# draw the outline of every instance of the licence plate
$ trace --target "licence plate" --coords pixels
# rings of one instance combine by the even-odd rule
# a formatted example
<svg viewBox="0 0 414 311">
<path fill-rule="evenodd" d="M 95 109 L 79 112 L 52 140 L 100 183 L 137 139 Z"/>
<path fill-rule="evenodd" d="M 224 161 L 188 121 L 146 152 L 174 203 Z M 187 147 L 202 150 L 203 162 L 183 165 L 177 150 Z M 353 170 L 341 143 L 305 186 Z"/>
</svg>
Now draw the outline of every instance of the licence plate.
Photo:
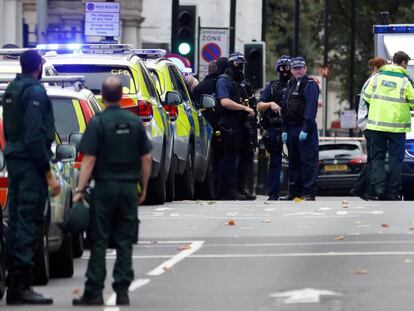
<svg viewBox="0 0 414 311">
<path fill-rule="evenodd" d="M 348 169 L 347 165 L 325 165 L 325 168 L 324 166 L 325 171 L 331 172 L 338 171 L 346 171 Z"/>
</svg>

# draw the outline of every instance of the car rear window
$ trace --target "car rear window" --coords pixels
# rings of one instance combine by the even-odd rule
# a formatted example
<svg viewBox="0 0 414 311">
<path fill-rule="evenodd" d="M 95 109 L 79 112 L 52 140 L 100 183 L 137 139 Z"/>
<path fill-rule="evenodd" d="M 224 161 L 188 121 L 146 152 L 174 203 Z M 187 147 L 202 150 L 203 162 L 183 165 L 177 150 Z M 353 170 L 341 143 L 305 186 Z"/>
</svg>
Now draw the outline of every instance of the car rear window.
<svg viewBox="0 0 414 311">
<path fill-rule="evenodd" d="M 55 124 L 56 129 L 60 137 L 63 142 L 67 142 L 68 138 L 71 133 L 79 133 L 80 129 L 79 127 L 79 123 L 76 112 L 74 106 L 73 101 L 78 99 L 64 98 L 51 98 L 52 105 L 54 110 Z"/>
<path fill-rule="evenodd" d="M 114 75 L 118 77 L 121 81 L 123 86 L 123 94 L 136 94 L 137 90 L 134 82 L 132 74 L 128 67 L 117 66 L 87 65 L 54 65 L 55 68 L 59 74 L 64 75 L 80 75 L 85 76 L 85 85 L 96 94 L 100 93 L 103 81 L 110 75 Z"/>
</svg>

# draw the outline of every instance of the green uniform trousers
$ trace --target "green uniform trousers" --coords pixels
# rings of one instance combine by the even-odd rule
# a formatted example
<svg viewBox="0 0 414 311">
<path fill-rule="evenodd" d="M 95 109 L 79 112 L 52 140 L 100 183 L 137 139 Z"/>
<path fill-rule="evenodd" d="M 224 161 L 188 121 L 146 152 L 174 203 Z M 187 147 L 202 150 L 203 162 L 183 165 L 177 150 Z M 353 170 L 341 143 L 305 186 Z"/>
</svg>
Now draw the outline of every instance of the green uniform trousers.
<svg viewBox="0 0 414 311">
<path fill-rule="evenodd" d="M 132 267 L 132 246 L 134 238 L 137 215 L 138 196 L 136 182 L 132 181 L 106 180 L 97 180 L 95 185 L 90 232 L 91 240 L 91 256 L 89 260 L 86 275 L 87 279 L 85 285 L 85 295 L 92 297 L 100 296 L 104 287 L 104 283 L 106 275 L 106 251 L 110 239 L 113 241 L 116 251 L 117 256 L 113 271 L 113 288 L 116 293 L 120 293 L 127 292 L 130 284 L 134 277 L 134 273 Z"/>
<path fill-rule="evenodd" d="M 30 160 L 24 159 L 7 158 L 6 160 L 8 171 L 8 209 L 9 217 L 6 240 L 6 267 L 10 273 L 17 273 L 23 269 L 33 267 L 33 255 L 38 243 L 45 217 L 44 216 L 47 197 L 47 184 L 44 176 Z"/>
</svg>

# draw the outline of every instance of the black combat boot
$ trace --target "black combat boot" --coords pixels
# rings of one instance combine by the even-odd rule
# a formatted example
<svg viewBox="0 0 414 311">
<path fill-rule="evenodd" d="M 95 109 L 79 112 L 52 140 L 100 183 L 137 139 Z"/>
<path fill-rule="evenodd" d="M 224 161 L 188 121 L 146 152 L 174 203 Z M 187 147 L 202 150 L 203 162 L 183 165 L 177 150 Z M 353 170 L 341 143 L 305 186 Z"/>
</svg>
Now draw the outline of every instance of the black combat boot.
<svg viewBox="0 0 414 311">
<path fill-rule="evenodd" d="M 10 275 L 10 285 L 7 291 L 6 297 L 6 301 L 7 305 L 49 305 L 53 304 L 53 299 L 44 296 L 40 294 L 35 292 L 31 287 L 32 281 L 31 269 L 25 269 L 20 272 Z"/>
<path fill-rule="evenodd" d="M 73 306 L 99 306 L 104 304 L 104 301 L 102 296 L 90 297 L 84 294 L 79 298 L 73 299 L 72 302 Z"/>
<path fill-rule="evenodd" d="M 129 305 L 130 303 L 129 297 L 127 292 L 123 292 L 121 293 L 117 293 L 116 300 L 116 305 Z"/>
</svg>

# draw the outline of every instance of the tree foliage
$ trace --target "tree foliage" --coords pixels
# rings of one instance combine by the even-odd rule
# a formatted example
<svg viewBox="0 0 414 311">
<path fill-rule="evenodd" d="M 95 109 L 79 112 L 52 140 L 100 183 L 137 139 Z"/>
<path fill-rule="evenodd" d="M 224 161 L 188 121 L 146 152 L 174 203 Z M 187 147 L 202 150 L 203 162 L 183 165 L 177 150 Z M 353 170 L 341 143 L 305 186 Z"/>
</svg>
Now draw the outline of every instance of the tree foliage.
<svg viewBox="0 0 414 311">
<path fill-rule="evenodd" d="M 380 11 L 386 11 L 390 12 L 389 23 L 414 23 L 414 2 L 410 0 L 399 0 L 389 1 L 367 0 L 365 1 L 356 1 L 356 35 L 355 78 L 355 93 L 359 90 L 369 74 L 369 69 L 367 65 L 368 60 L 374 56 L 373 24 L 380 24 Z M 341 99 L 348 99 L 350 75 L 351 17 L 351 0 L 330 0 L 329 64 L 330 72 L 329 80 L 338 80 L 341 84 Z M 271 78 L 275 77 L 274 63 L 277 58 L 284 54 L 292 54 L 294 30 L 294 1 L 288 0 L 267 0 L 267 30 L 266 34 L 267 50 L 267 76 Z M 307 59 L 308 64 L 322 63 L 324 31 L 323 18 L 324 0 L 300 0 L 300 33 L 299 46 L 300 54 Z"/>
</svg>

